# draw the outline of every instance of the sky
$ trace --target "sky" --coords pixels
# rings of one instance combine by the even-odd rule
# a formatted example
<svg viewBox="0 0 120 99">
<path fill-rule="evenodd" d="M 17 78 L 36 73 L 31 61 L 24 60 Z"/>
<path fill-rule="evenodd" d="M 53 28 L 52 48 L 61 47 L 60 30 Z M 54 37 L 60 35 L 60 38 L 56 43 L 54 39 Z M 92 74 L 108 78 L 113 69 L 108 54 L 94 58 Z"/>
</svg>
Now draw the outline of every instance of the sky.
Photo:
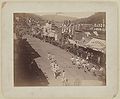
<svg viewBox="0 0 120 99">
<path fill-rule="evenodd" d="M 96 12 L 50 12 L 52 13 L 48 12 L 49 13 L 45 12 L 47 13 L 36 13 L 36 14 L 41 16 L 44 15 L 57 15 L 68 16 L 72 17 L 83 18 L 88 17 L 94 14 Z"/>
</svg>

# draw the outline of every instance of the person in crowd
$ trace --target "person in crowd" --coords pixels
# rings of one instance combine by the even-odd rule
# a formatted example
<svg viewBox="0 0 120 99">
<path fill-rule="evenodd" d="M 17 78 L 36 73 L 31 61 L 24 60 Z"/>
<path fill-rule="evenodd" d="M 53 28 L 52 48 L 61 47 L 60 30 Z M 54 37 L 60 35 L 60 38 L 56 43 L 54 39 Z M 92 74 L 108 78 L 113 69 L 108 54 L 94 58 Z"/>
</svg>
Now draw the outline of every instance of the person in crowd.
<svg viewBox="0 0 120 99">
<path fill-rule="evenodd" d="M 84 44 L 85 42 L 85 37 L 82 37 L 82 40 Z"/>
<path fill-rule="evenodd" d="M 78 56 L 76 59 L 76 66 L 79 67 L 80 67 L 80 58 Z"/>
<path fill-rule="evenodd" d="M 90 52 L 88 52 L 86 58 L 87 61 L 89 61 L 90 56 Z"/>
<path fill-rule="evenodd" d="M 57 63 L 54 62 L 52 62 L 50 63 L 51 67 L 52 72 L 53 70 L 54 77 L 56 80 L 56 69 L 55 64 Z"/>
<path fill-rule="evenodd" d="M 99 55 L 98 58 L 97 62 L 100 66 L 101 57 Z"/>
<path fill-rule="evenodd" d="M 85 62 L 85 60 L 83 58 L 81 61 L 81 64 L 84 64 Z"/>
<path fill-rule="evenodd" d="M 60 68 L 57 63 L 55 59 L 55 58 L 52 57 L 50 62 L 52 63 L 50 63 L 51 69 L 53 72 L 55 80 L 56 78 L 57 80 L 58 75 L 59 77 L 61 73 Z"/>
<path fill-rule="evenodd" d="M 90 55 L 90 62 L 94 61 L 93 60 L 93 56 L 94 58 L 93 51 Z"/>
<path fill-rule="evenodd" d="M 86 63 L 81 64 L 83 65 L 83 68 L 84 72 L 87 72 L 87 68 Z"/>
<path fill-rule="evenodd" d="M 77 55 L 76 60 L 76 62 L 80 60 L 80 59 Z"/>
<path fill-rule="evenodd" d="M 87 71 L 90 71 L 90 65 L 88 61 L 86 64 L 86 67 Z"/>
<path fill-rule="evenodd" d="M 63 70 L 62 75 L 62 80 L 63 86 L 67 86 L 68 84 L 68 79 L 67 79 L 65 74 L 65 70 Z"/>
<path fill-rule="evenodd" d="M 51 54 L 52 53 L 48 52 L 48 60 L 51 60 Z"/>
<path fill-rule="evenodd" d="M 104 67 L 100 67 L 99 71 L 102 75 L 104 70 L 103 68 Z"/>
<path fill-rule="evenodd" d="M 75 60 L 73 56 L 72 55 L 71 60 L 73 65 L 75 65 Z"/>
<path fill-rule="evenodd" d="M 55 62 L 52 62 L 50 63 L 51 69 L 54 68 L 55 64 Z"/>
<path fill-rule="evenodd" d="M 77 66 L 79 70 L 80 69 L 83 67 L 81 63 L 81 60 L 77 62 Z"/>
<path fill-rule="evenodd" d="M 49 61 L 54 62 L 56 61 L 55 56 L 53 53 L 51 56 L 51 60 Z"/>
<path fill-rule="evenodd" d="M 59 68 L 58 64 L 55 64 L 56 72 L 55 73 L 56 77 L 54 78 L 58 79 L 56 78 L 61 75 L 60 66 Z"/>
<path fill-rule="evenodd" d="M 55 80 L 56 78 L 56 71 L 55 64 L 52 68 L 53 73 L 54 75 Z"/>
<path fill-rule="evenodd" d="M 95 74 L 96 70 L 95 66 L 94 65 L 91 69 L 91 71 L 96 77 L 96 72 Z"/>
</svg>

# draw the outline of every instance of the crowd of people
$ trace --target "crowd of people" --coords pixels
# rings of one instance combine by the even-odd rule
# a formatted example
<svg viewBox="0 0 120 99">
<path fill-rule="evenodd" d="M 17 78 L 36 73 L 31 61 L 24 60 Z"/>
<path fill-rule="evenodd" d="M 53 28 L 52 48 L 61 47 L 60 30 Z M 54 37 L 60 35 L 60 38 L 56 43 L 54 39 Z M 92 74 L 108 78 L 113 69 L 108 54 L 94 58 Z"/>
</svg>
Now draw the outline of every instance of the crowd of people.
<svg viewBox="0 0 120 99">
<path fill-rule="evenodd" d="M 33 27 L 31 27 L 31 31 L 33 32 L 29 33 L 29 34 L 34 37 L 40 38 L 42 41 L 51 43 L 52 44 L 60 47 L 61 48 L 65 49 L 66 51 L 71 53 L 75 55 L 76 56 L 72 56 L 71 60 L 73 65 L 76 65 L 79 69 L 83 69 L 86 73 L 88 71 L 93 72 L 94 75 L 96 75 L 96 71 L 98 75 L 100 71 L 100 74 L 103 74 L 103 70 L 104 71 L 106 70 L 101 66 L 99 65 L 101 65 L 99 61 L 100 61 L 99 55 L 98 57 L 97 55 L 99 54 L 92 51 L 90 51 L 82 47 L 74 45 L 70 45 L 68 42 L 68 39 L 72 39 L 74 35 L 74 24 L 69 20 L 65 20 L 63 24 L 62 24 L 60 28 L 61 28 L 61 36 L 59 41 L 58 38 L 53 28 L 52 27 L 52 23 L 49 21 L 48 21 L 42 26 L 43 25 L 39 26 L 42 28 L 38 29 L 41 31 L 38 33 L 36 33 L 37 28 Z M 58 76 L 62 74 L 64 75 L 65 71 L 61 71 L 60 68 L 60 66 L 58 65 L 56 60 L 55 59 L 54 55 L 51 55 L 49 52 L 48 54 L 49 58 L 47 59 L 50 60 L 51 70 L 53 71 L 55 79 L 56 77 L 56 80 Z M 94 63 L 92 63 L 96 65 L 93 65 L 91 67 L 90 63 L 92 62 L 96 62 Z M 105 60 L 105 55 L 104 58 L 103 60 Z"/>
<path fill-rule="evenodd" d="M 62 67 L 61 69 L 60 66 L 58 64 L 56 58 L 55 60 L 55 55 L 50 53 L 51 52 L 48 52 L 48 56 L 47 56 L 50 63 L 50 66 L 53 73 L 55 79 L 58 79 L 59 75 L 61 78 L 61 80 L 64 86 L 67 86 L 68 84 L 68 79 L 66 77 L 65 71 Z"/>
<path fill-rule="evenodd" d="M 59 43 L 55 40 L 55 36 L 52 29 L 52 23 L 48 21 L 45 25 L 44 27 L 43 25 L 43 34 L 41 34 L 41 40 L 44 40 L 42 41 L 47 42 L 60 47 L 66 50 L 66 51 L 71 53 L 75 55 L 73 56 L 72 56 L 71 60 L 73 65 L 77 66 L 78 69 L 83 69 L 85 73 L 86 72 L 92 72 L 95 76 L 99 75 L 97 76 L 103 76 L 105 71 L 105 67 L 104 69 L 101 65 L 100 67 L 100 57 L 96 57 L 98 56 L 94 55 L 94 52 L 92 51 L 88 51 L 90 50 L 80 47 L 79 47 L 75 45 L 70 46 L 66 44 L 67 47 L 66 48 L 61 47 L 61 43 L 59 41 Z M 54 55 L 51 55 L 49 52 L 48 55 L 48 60 L 50 60 L 51 70 L 53 71 L 55 79 L 57 79 L 57 77 L 61 75 L 61 73 L 59 65 L 58 65 L 56 60 L 55 59 Z M 72 23 L 71 25 L 70 21 L 64 21 L 66 22 L 62 24 L 63 28 L 62 29 L 62 33 L 61 37 L 62 39 L 67 41 L 67 38 L 65 35 L 69 33 L 70 34 L 69 37 L 72 37 L 73 31 L 71 27 L 72 27 Z M 53 32 L 53 35 L 49 36 L 50 32 L 52 34 Z M 92 66 L 91 64 L 92 61 Z M 65 36 L 66 38 L 64 38 Z"/>
<path fill-rule="evenodd" d="M 77 56 L 73 56 L 73 54 L 70 59 L 71 61 L 71 66 L 72 64 L 73 68 L 77 68 L 82 70 L 86 73 L 90 72 L 91 73 L 95 76 L 99 77 L 103 77 L 102 76 L 104 72 L 104 68 L 103 67 L 97 68 L 97 66 L 93 64 L 89 63 L 90 62 Z M 65 69 L 64 71 L 65 67 L 64 69 L 60 67 L 62 66 L 58 65 L 57 61 L 54 54 L 53 54 L 49 52 L 48 51 L 48 56 L 47 56 L 50 63 L 50 66 L 51 70 L 53 73 L 55 79 L 59 79 L 57 78 L 60 77 L 63 84 L 65 86 L 69 85 L 69 81 L 68 83 L 69 80 L 66 76 Z"/>
<path fill-rule="evenodd" d="M 96 65 L 92 64 L 88 61 L 77 56 L 72 56 L 70 60 L 71 60 L 73 66 L 75 66 L 79 69 L 81 69 L 85 72 L 87 72 L 85 73 L 90 72 L 94 74 L 92 75 L 98 76 L 102 76 L 104 71 L 103 67 L 97 67 Z"/>
</svg>

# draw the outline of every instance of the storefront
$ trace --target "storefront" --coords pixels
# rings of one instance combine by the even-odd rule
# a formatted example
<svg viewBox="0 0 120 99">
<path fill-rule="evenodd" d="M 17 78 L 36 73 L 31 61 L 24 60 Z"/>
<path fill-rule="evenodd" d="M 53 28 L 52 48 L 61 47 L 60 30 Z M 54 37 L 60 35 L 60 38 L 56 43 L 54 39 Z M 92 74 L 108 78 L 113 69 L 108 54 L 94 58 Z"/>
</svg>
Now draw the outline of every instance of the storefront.
<svg viewBox="0 0 120 99">
<path fill-rule="evenodd" d="M 98 65 L 103 66 L 106 64 L 106 44 L 105 40 L 104 40 L 93 38 L 94 39 L 90 39 L 92 40 L 86 44 L 86 46 L 88 50 L 88 52 L 92 53 L 93 54 L 91 58 L 93 59 L 90 59 L 92 62 Z"/>
<path fill-rule="evenodd" d="M 105 40 L 102 40 L 94 38 L 92 39 L 87 42 L 82 42 L 82 39 L 81 41 L 75 40 L 73 40 L 69 39 L 69 43 L 72 45 L 71 49 L 72 47 L 72 51 L 75 55 L 79 55 L 78 56 L 87 60 L 99 66 L 105 66 L 106 62 L 106 50 L 105 52 L 106 48 L 106 44 Z"/>
</svg>

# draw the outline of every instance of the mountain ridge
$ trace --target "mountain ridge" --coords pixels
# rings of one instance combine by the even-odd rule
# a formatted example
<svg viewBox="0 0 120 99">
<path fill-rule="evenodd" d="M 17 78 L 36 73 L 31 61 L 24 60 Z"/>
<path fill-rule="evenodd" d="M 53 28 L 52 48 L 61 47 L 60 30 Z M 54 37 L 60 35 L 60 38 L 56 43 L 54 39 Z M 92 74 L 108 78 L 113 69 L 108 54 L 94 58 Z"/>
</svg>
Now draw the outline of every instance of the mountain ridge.
<svg viewBox="0 0 120 99">
<path fill-rule="evenodd" d="M 64 20 L 71 20 L 72 21 L 78 19 L 77 17 L 73 17 L 60 15 L 42 15 L 41 17 L 46 20 L 48 20 L 52 21 L 52 20 L 60 22 L 64 22 Z"/>
</svg>

